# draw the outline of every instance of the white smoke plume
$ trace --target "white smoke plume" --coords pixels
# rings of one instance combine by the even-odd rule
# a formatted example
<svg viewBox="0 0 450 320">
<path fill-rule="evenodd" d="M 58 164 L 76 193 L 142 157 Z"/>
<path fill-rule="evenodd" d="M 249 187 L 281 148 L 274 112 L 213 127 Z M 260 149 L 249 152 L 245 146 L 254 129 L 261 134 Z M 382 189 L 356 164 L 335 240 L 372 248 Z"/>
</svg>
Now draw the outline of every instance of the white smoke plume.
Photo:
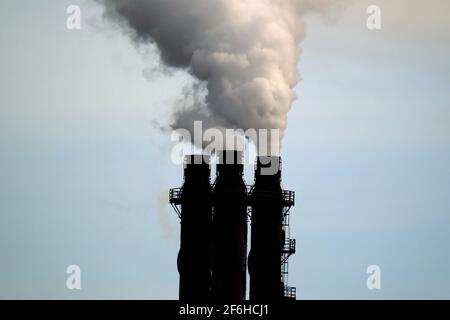
<svg viewBox="0 0 450 320">
<path fill-rule="evenodd" d="M 335 0 L 98 0 L 104 5 L 106 17 L 120 23 L 136 43 L 150 43 L 156 45 L 160 53 L 161 60 L 166 67 L 183 69 L 189 72 L 198 82 L 193 84 L 191 92 L 192 96 L 191 103 L 175 111 L 172 129 L 183 128 L 190 129 L 194 120 L 202 120 L 205 127 L 252 129 L 280 129 L 282 135 L 287 125 L 287 115 L 295 98 L 293 89 L 299 81 L 297 66 L 300 52 L 299 44 L 305 37 L 304 15 L 310 12 L 316 12 L 327 15 L 339 6 L 340 2 Z M 199 91 L 203 88 L 205 93 L 199 99 Z"/>
</svg>

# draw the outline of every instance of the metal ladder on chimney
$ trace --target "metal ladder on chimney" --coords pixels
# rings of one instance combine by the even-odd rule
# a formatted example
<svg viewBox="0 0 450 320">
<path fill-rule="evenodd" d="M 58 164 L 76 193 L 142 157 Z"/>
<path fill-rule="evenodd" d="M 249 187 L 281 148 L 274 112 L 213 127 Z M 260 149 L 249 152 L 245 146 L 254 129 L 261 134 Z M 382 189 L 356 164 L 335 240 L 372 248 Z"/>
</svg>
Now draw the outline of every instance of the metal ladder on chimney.
<svg viewBox="0 0 450 320">
<path fill-rule="evenodd" d="M 283 293 L 284 299 L 289 300 L 296 300 L 296 287 L 288 287 L 288 271 L 289 267 L 288 262 L 290 255 L 295 254 L 296 248 L 296 240 L 290 238 L 290 230 L 289 226 L 290 222 L 290 208 L 294 205 L 295 201 L 295 193 L 292 191 L 288 191 L 284 190 L 283 193 L 283 206 L 284 204 L 283 212 L 283 230 L 285 237 L 281 255 L 281 281 L 283 285 Z"/>
</svg>

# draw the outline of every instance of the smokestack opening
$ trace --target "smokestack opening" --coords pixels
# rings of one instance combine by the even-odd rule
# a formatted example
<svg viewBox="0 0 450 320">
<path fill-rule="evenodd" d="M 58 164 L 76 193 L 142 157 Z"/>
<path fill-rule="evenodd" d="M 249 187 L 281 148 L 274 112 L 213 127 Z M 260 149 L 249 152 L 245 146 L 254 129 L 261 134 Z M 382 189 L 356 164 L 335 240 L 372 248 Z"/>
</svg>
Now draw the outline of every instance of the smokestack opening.
<svg viewBox="0 0 450 320">
<path fill-rule="evenodd" d="M 209 165 L 210 163 L 210 156 L 202 154 L 192 154 L 190 155 L 186 155 L 184 161 L 185 166 L 189 165 L 200 164 L 204 164 Z"/>
<path fill-rule="evenodd" d="M 218 176 L 222 175 L 226 175 L 235 174 L 241 177 L 243 176 L 244 165 L 243 164 L 243 152 L 234 150 L 226 150 L 218 152 L 217 171 Z"/>
<path fill-rule="evenodd" d="M 210 181 L 210 157 L 206 155 L 201 155 L 195 154 L 197 155 L 189 155 L 185 156 L 184 163 L 184 178 L 189 180 L 194 179 L 198 179 L 202 180 L 202 179 L 206 178 Z"/>
<path fill-rule="evenodd" d="M 218 164 L 236 164 L 243 165 L 243 153 L 242 151 L 234 150 L 223 150 L 218 152 Z"/>
</svg>

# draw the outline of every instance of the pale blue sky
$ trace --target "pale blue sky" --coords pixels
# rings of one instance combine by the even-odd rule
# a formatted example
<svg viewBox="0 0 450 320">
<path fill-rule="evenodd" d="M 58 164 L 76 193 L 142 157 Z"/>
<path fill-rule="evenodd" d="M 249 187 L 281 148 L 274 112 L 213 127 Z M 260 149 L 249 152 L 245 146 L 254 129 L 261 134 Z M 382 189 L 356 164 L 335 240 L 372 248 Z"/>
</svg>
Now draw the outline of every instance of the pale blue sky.
<svg viewBox="0 0 450 320">
<path fill-rule="evenodd" d="M 143 70 L 155 65 L 155 56 L 142 56 L 118 30 L 102 22 L 99 8 L 90 1 L 19 1 L 5 0 L 0 2 L 0 89 L 0 279 L 0 298 L 119 298 L 176 299 L 178 288 L 176 257 L 178 249 L 178 220 L 166 201 L 167 188 L 181 185 L 183 168 L 171 164 L 169 137 L 154 129 L 154 120 L 164 124 L 188 77 L 180 72 L 172 76 L 155 74 L 150 80 L 143 77 Z M 448 19 L 449 5 L 447 1 L 399 1 L 379 1 L 383 11 L 383 30 L 374 32 L 365 28 L 365 7 L 377 1 L 359 1 L 343 13 L 338 22 L 324 22 L 311 16 L 299 68 L 303 79 L 296 90 L 299 97 L 289 115 L 289 124 L 283 146 L 283 186 L 297 193 L 297 205 L 292 211 L 292 232 L 298 243 L 297 252 L 290 262 L 290 285 L 298 287 L 298 299 L 323 298 L 450 298 L 450 76 L 450 32 Z M 82 6 L 83 24 L 81 31 L 67 31 L 65 8 L 74 2 Z M 82 268 L 82 291 L 67 291 L 65 268 L 72 263 Z M 382 271 L 382 291 L 369 291 L 366 287 L 366 266 L 378 264 Z"/>
</svg>

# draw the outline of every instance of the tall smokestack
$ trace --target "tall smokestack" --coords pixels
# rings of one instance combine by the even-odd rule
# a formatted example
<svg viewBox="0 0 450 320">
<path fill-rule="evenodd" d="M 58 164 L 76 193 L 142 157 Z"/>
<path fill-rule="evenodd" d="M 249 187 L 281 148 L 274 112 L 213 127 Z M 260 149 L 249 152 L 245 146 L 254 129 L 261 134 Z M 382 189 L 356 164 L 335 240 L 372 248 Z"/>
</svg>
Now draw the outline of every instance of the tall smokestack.
<svg viewBox="0 0 450 320">
<path fill-rule="evenodd" d="M 247 218 L 246 186 L 243 179 L 243 174 L 242 153 L 237 151 L 224 151 L 219 154 L 219 161 L 217 167 L 217 177 L 214 188 L 214 201 L 213 232 L 214 236 L 213 243 L 213 264 L 212 268 L 213 282 L 213 299 L 215 302 L 230 301 L 240 301 L 245 299 L 246 284 Z"/>
<path fill-rule="evenodd" d="M 170 201 L 177 210 L 177 205 L 181 206 L 179 213 L 181 221 L 180 249 L 177 263 L 180 276 L 179 297 L 180 301 L 193 302 L 204 302 L 210 300 L 211 274 L 211 238 L 212 216 L 212 188 L 210 184 L 210 174 L 209 157 L 198 155 L 190 155 L 185 157 L 184 183 L 181 189 L 172 189 L 170 192 Z"/>
<path fill-rule="evenodd" d="M 289 210 L 294 204 L 294 192 L 283 190 L 281 186 L 281 157 L 258 157 L 255 173 L 255 183 L 249 193 L 243 179 L 242 151 L 221 151 L 219 155 L 216 179 L 213 188 L 210 183 L 209 157 L 205 163 L 204 156 L 186 156 L 185 180 L 182 188 L 170 190 L 170 201 L 181 219 L 181 247 L 178 259 L 178 268 L 180 275 L 180 300 L 190 302 L 236 302 L 244 300 L 246 296 L 247 210 L 250 206 L 252 227 L 251 238 L 251 250 L 249 256 L 250 290 L 250 301 L 275 302 L 287 299 L 295 299 L 296 293 L 295 289 L 287 286 L 288 259 L 295 251 L 295 239 L 290 239 L 289 228 Z"/>
<path fill-rule="evenodd" d="M 251 191 L 250 203 L 251 207 L 251 250 L 249 256 L 250 294 L 250 300 L 257 301 L 280 301 L 287 297 L 292 298 L 292 290 L 285 290 L 286 281 L 284 279 L 287 274 L 287 259 L 289 255 L 295 252 L 295 240 L 290 248 L 291 241 L 288 234 L 288 220 L 286 220 L 288 209 L 293 203 L 293 192 L 283 191 L 281 184 L 281 157 L 258 157 L 255 172 L 255 183 Z M 268 168 L 276 168 L 274 171 Z"/>
</svg>

